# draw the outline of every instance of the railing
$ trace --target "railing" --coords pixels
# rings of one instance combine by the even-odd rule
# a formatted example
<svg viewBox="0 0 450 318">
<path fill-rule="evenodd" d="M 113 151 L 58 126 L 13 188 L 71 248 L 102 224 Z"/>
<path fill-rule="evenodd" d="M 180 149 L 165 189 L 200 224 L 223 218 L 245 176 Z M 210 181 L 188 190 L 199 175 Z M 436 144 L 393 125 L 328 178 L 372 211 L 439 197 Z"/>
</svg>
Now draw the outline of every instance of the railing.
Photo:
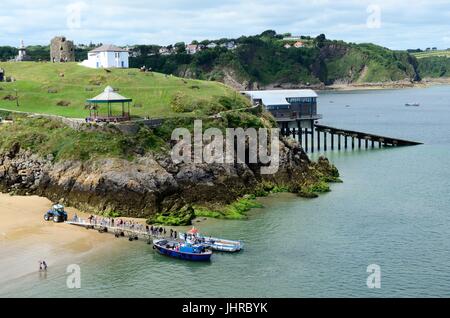
<svg viewBox="0 0 450 318">
<path fill-rule="evenodd" d="M 318 120 L 323 118 L 323 115 L 319 114 L 315 114 L 311 115 L 299 115 L 301 116 L 295 115 L 279 116 L 275 116 L 276 121 L 283 122 L 289 121 L 304 120 Z"/>
<path fill-rule="evenodd" d="M 119 233 L 130 234 L 147 238 L 168 238 L 177 239 L 175 231 L 170 231 L 170 234 L 165 228 L 161 227 L 148 226 L 141 223 L 130 221 L 124 221 L 119 218 L 111 218 L 93 217 L 89 219 L 82 219 L 78 217 L 74 217 L 73 219 L 67 221 L 66 223 L 70 225 L 80 226 L 88 228 L 97 229 L 101 230 L 106 229 L 110 232 L 115 233 Z"/>
</svg>

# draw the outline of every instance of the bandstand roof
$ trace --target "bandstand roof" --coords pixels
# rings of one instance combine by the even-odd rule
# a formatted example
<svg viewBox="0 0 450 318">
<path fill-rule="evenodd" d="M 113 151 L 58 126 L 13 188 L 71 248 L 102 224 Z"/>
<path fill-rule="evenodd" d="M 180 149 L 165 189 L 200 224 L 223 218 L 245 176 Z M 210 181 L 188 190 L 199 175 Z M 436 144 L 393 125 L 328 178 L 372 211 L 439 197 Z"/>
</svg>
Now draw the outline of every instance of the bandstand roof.
<svg viewBox="0 0 450 318">
<path fill-rule="evenodd" d="M 131 99 L 123 96 L 115 92 L 113 88 L 111 86 L 107 86 L 104 91 L 104 92 L 97 96 L 91 99 L 88 99 L 87 102 L 92 103 L 119 103 L 130 102 L 133 100 Z"/>
</svg>

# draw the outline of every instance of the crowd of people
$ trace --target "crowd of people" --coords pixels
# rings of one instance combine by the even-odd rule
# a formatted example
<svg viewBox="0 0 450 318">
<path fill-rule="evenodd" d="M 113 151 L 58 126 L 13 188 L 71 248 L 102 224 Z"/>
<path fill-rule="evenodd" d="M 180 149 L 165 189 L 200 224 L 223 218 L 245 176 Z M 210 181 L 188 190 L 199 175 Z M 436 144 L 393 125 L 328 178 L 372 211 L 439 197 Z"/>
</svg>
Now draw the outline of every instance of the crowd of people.
<svg viewBox="0 0 450 318">
<path fill-rule="evenodd" d="M 147 225 L 131 220 L 126 220 L 119 218 L 113 218 L 90 215 L 86 220 L 79 218 L 76 213 L 72 220 L 73 222 L 86 224 L 94 226 L 98 226 L 106 228 L 113 228 L 127 230 L 136 232 L 145 233 L 154 237 L 166 238 L 169 237 L 172 239 L 177 239 L 178 233 L 170 228 L 170 232 L 166 228 L 159 226 Z"/>
</svg>

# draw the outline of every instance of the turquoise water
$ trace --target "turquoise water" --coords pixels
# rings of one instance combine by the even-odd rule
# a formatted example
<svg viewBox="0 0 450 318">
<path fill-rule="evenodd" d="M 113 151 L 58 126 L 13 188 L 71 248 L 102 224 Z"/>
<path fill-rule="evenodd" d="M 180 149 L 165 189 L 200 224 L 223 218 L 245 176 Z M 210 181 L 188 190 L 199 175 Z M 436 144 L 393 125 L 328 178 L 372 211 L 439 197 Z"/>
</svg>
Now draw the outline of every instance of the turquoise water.
<svg viewBox="0 0 450 318">
<path fill-rule="evenodd" d="M 283 194 L 261 199 L 266 208 L 253 210 L 248 221 L 220 221 L 214 220 L 198 224 L 201 230 L 210 234 L 246 241 L 246 251 L 236 255 L 214 254 L 211 264 L 196 264 L 173 260 L 156 254 L 147 244 L 118 240 L 113 249 L 82 259 L 79 263 L 82 273 L 82 288 L 78 290 L 67 290 L 65 267 L 52 268 L 46 279 L 33 274 L 11 282 L 0 288 L 0 296 L 103 297 L 289 297 L 377 297 L 450 296 L 450 194 L 450 86 L 439 86 L 425 89 L 323 93 L 320 97 L 320 112 L 324 114 L 323 124 L 425 142 L 424 146 L 386 149 L 353 150 L 328 152 L 327 156 L 340 170 L 344 183 L 333 185 L 332 192 L 313 200 L 302 199 L 293 195 Z M 366 267 L 371 264 L 381 265 L 381 289 L 368 289 Z M 420 108 L 402 106 L 408 102 L 421 102 Z"/>
</svg>

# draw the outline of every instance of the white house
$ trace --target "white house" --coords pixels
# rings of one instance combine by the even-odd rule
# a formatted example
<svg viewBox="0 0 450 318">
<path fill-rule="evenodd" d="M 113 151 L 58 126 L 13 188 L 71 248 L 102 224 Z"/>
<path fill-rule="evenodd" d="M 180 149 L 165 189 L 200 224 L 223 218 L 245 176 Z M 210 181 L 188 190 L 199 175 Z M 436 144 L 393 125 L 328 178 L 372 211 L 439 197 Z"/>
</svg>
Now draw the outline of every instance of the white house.
<svg viewBox="0 0 450 318">
<path fill-rule="evenodd" d="M 116 46 L 112 45 L 103 45 L 89 52 L 88 53 L 88 59 L 82 62 L 81 65 L 91 68 L 129 68 L 129 54 L 128 50 L 120 48 Z"/>
</svg>

